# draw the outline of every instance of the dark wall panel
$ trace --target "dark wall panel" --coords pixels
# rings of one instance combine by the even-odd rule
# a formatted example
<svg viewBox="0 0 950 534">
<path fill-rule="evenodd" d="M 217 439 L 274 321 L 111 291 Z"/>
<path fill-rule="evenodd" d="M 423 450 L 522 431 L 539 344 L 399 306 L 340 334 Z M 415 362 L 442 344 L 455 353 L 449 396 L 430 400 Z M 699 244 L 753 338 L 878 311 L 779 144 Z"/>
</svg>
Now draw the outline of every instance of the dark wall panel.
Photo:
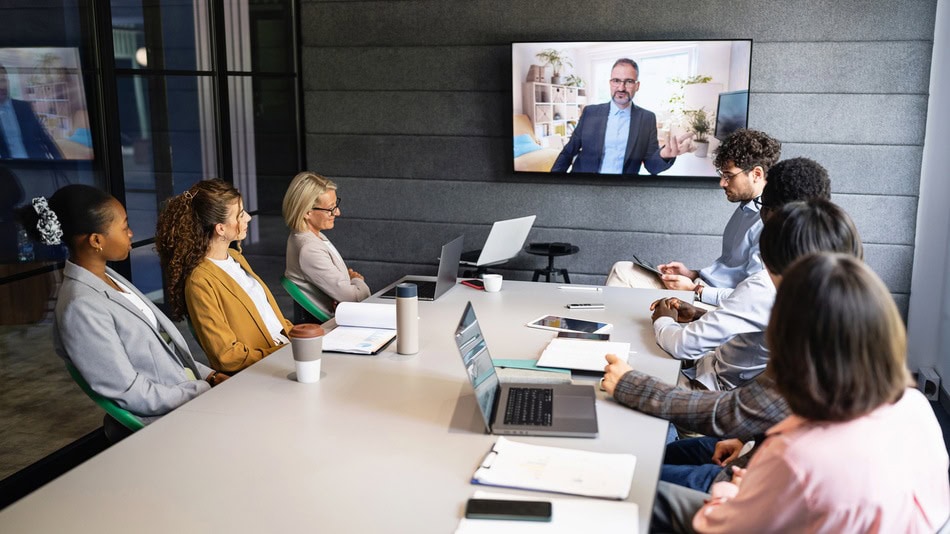
<svg viewBox="0 0 950 534">
<path fill-rule="evenodd" d="M 933 0 L 892 3 L 852 0 L 833 3 L 810 0 L 771 2 L 760 0 L 693 2 L 600 0 L 592 2 L 475 0 L 467 2 L 408 0 L 404 1 L 304 1 L 302 5 L 303 54 L 308 166 L 337 180 L 344 203 L 343 218 L 330 236 L 344 255 L 380 287 L 409 272 L 434 271 L 438 245 L 463 232 L 467 249 L 480 246 L 493 220 L 534 213 L 539 217 L 528 241 L 569 241 L 582 247 L 578 255 L 559 259 L 581 282 L 602 283 L 610 265 L 634 252 L 655 261 L 679 259 L 699 268 L 718 255 L 721 231 L 732 210 L 713 180 L 560 178 L 512 172 L 510 157 L 510 41 L 551 40 L 753 38 L 750 123 L 784 141 L 784 157 L 809 156 L 829 168 L 835 198 L 853 217 L 867 245 L 867 260 L 888 285 L 903 310 L 909 291 L 936 4 Z M 522 254 L 501 271 L 526 280 L 545 259 Z"/>
</svg>

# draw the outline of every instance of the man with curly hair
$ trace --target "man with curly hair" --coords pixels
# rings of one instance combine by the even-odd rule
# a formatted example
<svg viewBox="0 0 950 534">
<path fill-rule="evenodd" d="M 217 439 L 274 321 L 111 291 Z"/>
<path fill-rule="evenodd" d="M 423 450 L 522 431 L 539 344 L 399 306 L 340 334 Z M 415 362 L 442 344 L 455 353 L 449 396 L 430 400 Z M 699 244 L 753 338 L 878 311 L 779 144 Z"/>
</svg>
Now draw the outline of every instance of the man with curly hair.
<svg viewBox="0 0 950 534">
<path fill-rule="evenodd" d="M 739 129 L 723 141 L 716 153 L 714 164 L 720 177 L 720 185 L 729 201 L 739 204 L 726 226 L 723 235 L 722 254 L 711 265 L 698 271 L 687 268 L 683 263 L 675 261 L 660 265 L 659 270 L 664 273 L 661 281 L 651 277 L 644 277 L 642 269 L 633 262 L 623 261 L 615 263 L 607 279 L 607 286 L 650 287 L 694 291 L 699 301 L 715 306 L 743 280 L 763 268 L 759 252 L 759 236 L 762 230 L 759 208 L 768 170 L 779 160 L 781 143 L 763 132 L 749 129 Z"/>
</svg>

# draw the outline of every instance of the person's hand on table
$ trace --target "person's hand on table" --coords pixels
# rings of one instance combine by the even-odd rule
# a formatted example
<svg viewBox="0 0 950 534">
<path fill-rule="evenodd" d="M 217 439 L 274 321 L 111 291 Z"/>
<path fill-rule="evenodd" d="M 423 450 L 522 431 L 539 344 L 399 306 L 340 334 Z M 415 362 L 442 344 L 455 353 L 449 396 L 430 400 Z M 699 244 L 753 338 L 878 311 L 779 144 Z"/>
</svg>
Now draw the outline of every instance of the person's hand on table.
<svg viewBox="0 0 950 534">
<path fill-rule="evenodd" d="M 217 386 L 229 378 L 230 378 L 230 375 L 217 371 L 213 371 L 206 377 L 206 381 L 213 387 Z"/>
<path fill-rule="evenodd" d="M 679 300 L 674 298 L 664 298 L 656 301 L 651 304 L 650 309 L 653 313 L 651 319 L 655 323 L 659 318 L 664 316 L 672 318 L 673 320 L 677 320 L 678 315 L 678 311 L 672 307 L 671 302 L 673 300 Z"/>
<path fill-rule="evenodd" d="M 705 311 L 676 297 L 671 297 L 666 299 L 670 307 L 676 311 L 676 321 L 682 323 L 687 323 L 696 320 L 706 313 Z M 651 306 L 651 310 L 655 310 L 656 302 Z M 654 321 L 657 319 L 654 316 Z"/>
<path fill-rule="evenodd" d="M 607 363 L 605 367 L 605 374 L 601 381 L 601 388 L 612 396 L 617 385 L 622 377 L 633 368 L 623 359 L 614 354 L 606 354 L 605 356 Z"/>
<path fill-rule="evenodd" d="M 719 441 L 715 447 L 712 458 L 713 463 L 720 466 L 724 466 L 738 458 L 740 452 L 744 445 L 743 441 L 733 438 Z"/>
</svg>

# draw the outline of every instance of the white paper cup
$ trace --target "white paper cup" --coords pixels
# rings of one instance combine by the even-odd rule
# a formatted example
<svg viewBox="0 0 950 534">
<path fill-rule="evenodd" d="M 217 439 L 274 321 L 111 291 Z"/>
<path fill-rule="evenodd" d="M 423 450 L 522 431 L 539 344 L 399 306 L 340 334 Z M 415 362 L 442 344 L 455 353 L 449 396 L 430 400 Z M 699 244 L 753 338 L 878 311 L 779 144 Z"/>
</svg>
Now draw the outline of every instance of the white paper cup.
<svg viewBox="0 0 950 534">
<path fill-rule="evenodd" d="M 502 275 L 498 274 L 485 274 L 482 276 L 484 287 L 486 292 L 497 292 L 501 290 L 502 286 L 503 279 Z"/>
<path fill-rule="evenodd" d="M 295 361 L 296 377 L 298 382 L 303 383 L 314 383 L 320 380 L 321 366 L 321 359 L 306 361 Z"/>
<path fill-rule="evenodd" d="M 287 334 L 291 341 L 296 373 L 298 382 L 305 383 L 314 383 L 320 379 L 323 336 L 325 332 L 319 325 L 311 324 L 301 324 L 296 326 Z"/>
</svg>

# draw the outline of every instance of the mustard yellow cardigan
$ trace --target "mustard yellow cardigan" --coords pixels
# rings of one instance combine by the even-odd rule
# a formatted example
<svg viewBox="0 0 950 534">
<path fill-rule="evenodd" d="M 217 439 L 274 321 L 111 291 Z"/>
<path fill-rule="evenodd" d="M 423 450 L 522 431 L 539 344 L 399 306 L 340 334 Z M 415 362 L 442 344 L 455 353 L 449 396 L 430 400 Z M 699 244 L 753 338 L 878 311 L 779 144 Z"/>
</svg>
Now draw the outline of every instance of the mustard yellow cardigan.
<svg viewBox="0 0 950 534">
<path fill-rule="evenodd" d="M 221 372 L 232 373 L 239 371 L 262 359 L 279 348 L 274 342 L 252 300 L 230 275 L 206 258 L 188 276 L 185 285 L 185 297 L 188 314 L 200 344 L 207 355 L 212 368 Z M 240 252 L 230 249 L 229 253 L 245 271 L 262 285 L 268 301 L 284 327 L 284 334 L 294 326 L 282 314 L 270 290 L 253 271 Z"/>
</svg>

